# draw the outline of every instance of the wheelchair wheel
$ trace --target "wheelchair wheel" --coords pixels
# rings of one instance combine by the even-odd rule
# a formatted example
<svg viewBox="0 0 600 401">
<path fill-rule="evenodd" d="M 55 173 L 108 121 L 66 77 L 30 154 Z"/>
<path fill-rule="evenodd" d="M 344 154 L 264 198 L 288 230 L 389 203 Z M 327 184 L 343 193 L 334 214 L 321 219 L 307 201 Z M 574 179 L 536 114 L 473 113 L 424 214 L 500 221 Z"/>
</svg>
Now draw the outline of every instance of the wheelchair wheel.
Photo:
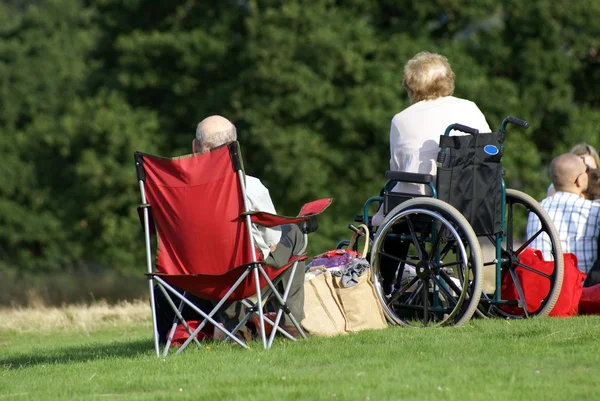
<svg viewBox="0 0 600 401">
<path fill-rule="evenodd" d="M 387 318 L 391 323 L 403 326 L 426 328 L 448 325 L 461 326 L 469 320 L 478 306 L 482 283 L 482 253 L 478 240 L 466 219 L 452 206 L 437 199 L 420 197 L 406 201 L 394 208 L 386 217 L 375 235 L 371 255 L 372 275 L 377 294 Z"/>
<path fill-rule="evenodd" d="M 542 317 L 548 315 L 556 303 L 559 296 L 562 285 L 564 270 L 563 254 L 559 236 L 549 216 L 537 201 L 530 196 L 518 190 L 506 189 L 506 239 L 502 245 L 501 255 L 504 262 L 501 267 L 501 274 L 503 278 L 509 274 L 516 287 L 520 287 L 523 283 L 517 274 L 517 268 L 528 272 L 530 279 L 534 278 L 545 285 L 536 285 L 538 293 L 541 288 L 547 289 L 543 295 L 540 306 L 533 310 L 528 310 L 524 293 L 517 288 L 517 306 L 507 307 L 494 305 L 491 309 L 492 314 L 507 318 Z M 520 259 L 520 255 L 535 238 L 541 235 L 545 235 L 551 245 L 553 267 L 551 272 L 541 270 L 537 267 L 528 265 Z M 520 220 L 527 221 L 529 213 L 533 213 L 539 220 L 541 224 L 541 229 L 531 237 L 519 235 L 515 222 Z"/>
</svg>

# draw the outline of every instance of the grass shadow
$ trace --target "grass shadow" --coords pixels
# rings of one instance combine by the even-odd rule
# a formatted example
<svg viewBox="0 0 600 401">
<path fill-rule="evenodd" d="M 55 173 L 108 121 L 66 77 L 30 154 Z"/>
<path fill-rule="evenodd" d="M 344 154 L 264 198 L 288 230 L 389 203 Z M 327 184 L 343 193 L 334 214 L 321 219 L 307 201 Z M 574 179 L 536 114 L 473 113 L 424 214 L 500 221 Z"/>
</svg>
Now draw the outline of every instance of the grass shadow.
<svg viewBox="0 0 600 401">
<path fill-rule="evenodd" d="M 34 350 L 30 353 L 18 354 L 3 358 L 0 358 L 0 368 L 9 369 L 19 369 L 39 365 L 68 364 L 93 361 L 112 358 L 133 358 L 140 355 L 146 354 L 148 355 L 153 354 L 153 344 L 151 340 L 137 340 L 133 341 L 126 341 L 85 345 L 63 347 L 53 349 L 47 352 L 43 350 Z"/>
</svg>

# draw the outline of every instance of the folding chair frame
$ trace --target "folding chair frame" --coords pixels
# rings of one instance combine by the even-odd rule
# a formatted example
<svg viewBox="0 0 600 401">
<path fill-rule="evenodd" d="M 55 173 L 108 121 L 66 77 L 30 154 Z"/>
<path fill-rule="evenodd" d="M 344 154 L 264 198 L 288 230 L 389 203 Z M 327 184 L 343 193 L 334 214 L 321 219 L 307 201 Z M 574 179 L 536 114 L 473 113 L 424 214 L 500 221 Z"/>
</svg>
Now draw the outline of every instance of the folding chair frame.
<svg viewBox="0 0 600 401">
<path fill-rule="evenodd" d="M 139 172 L 143 167 L 136 157 L 141 198 L 141 206 L 145 241 L 147 268 L 147 275 L 149 279 L 150 302 L 152 311 L 153 337 L 156 355 L 160 357 L 160 351 L 155 300 L 155 285 L 162 293 L 175 314 L 177 320 L 183 324 L 190 337 L 181 345 L 176 354 L 182 352 L 192 340 L 201 345 L 196 337 L 202 328 L 209 322 L 219 328 L 226 336 L 224 341 L 231 339 L 243 347 L 248 348 L 247 344 L 235 335 L 246 323 L 253 313 L 258 313 L 260 338 L 264 349 L 269 349 L 272 345 L 277 332 L 292 340 L 297 340 L 292 335 L 279 326 L 284 312 L 303 339 L 307 336 L 299 323 L 293 315 L 286 303 L 291 287 L 292 279 L 289 280 L 282 295 L 275 286 L 281 281 L 283 273 L 272 281 L 263 268 L 264 262 L 257 260 L 255 253 L 251 252 L 252 262 L 248 264 L 247 268 L 209 313 L 204 312 L 172 286 L 154 272 L 151 241 L 151 223 L 150 206 L 147 201 L 145 186 L 144 173 Z M 218 323 L 214 318 L 215 314 L 225 303 L 238 286 L 242 283 L 248 274 L 253 274 L 256 287 L 256 304 L 246 299 L 241 301 L 243 305 L 247 307 L 247 312 L 234 329 L 230 331 Z M 250 249 L 255 249 L 255 244 L 251 229 L 253 223 L 246 195 L 245 176 L 239 159 L 234 162 L 243 197 L 245 224 L 250 243 Z M 180 312 L 185 304 L 204 318 L 202 322 L 192 331 Z M 263 304 L 263 299 L 267 299 L 272 294 L 280 304 L 274 321 L 265 316 Z M 304 246 L 299 256 L 304 255 L 306 249 L 308 228 L 306 222 L 312 218 L 308 215 L 301 218 L 304 223 Z M 174 324 L 170 331 L 162 356 L 166 356 L 171 345 L 176 323 L 174 318 Z M 290 277 L 293 277 L 300 259 L 295 260 L 287 269 L 291 269 Z M 265 293 L 261 293 L 260 276 L 264 278 L 267 284 Z M 273 327 L 268 340 L 266 335 L 265 320 Z M 179 307 L 174 304 L 172 296 L 179 300 Z M 298 222 L 299 218 L 295 218 L 292 222 Z"/>
</svg>

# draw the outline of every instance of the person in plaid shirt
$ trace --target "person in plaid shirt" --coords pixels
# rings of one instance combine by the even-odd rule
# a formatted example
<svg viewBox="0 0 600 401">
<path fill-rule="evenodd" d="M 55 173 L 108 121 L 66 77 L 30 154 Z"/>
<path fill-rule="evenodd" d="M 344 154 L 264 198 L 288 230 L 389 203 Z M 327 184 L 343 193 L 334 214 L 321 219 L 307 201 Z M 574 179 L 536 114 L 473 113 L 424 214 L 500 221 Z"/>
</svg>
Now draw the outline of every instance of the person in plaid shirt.
<svg viewBox="0 0 600 401">
<path fill-rule="evenodd" d="M 588 175 L 589 167 L 581 157 L 568 153 L 556 157 L 552 162 L 550 168 L 552 182 L 556 190 L 555 194 L 544 199 L 540 203 L 549 215 L 555 226 L 559 235 L 563 252 L 576 254 L 578 262 L 578 269 L 587 274 L 598 257 L 598 238 L 600 227 L 600 201 L 594 201 L 585 199 L 582 194 L 588 188 Z M 529 246 L 541 250 L 546 260 L 552 260 L 550 240 L 546 234 L 541 234 Z M 534 214 L 530 213 L 527 224 L 527 237 L 531 238 L 540 228 L 540 221 Z"/>
</svg>

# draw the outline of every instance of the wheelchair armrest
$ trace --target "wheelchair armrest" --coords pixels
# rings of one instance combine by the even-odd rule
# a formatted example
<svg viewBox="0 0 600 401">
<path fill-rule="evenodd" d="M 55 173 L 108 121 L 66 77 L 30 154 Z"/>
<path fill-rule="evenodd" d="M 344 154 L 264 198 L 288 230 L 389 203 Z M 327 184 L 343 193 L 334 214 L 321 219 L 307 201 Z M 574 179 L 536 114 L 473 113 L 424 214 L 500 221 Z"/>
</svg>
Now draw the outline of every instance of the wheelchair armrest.
<svg viewBox="0 0 600 401">
<path fill-rule="evenodd" d="M 355 215 L 354 218 L 354 222 L 363 223 L 364 223 L 363 219 L 363 215 Z M 368 220 L 367 222 L 369 227 L 371 226 L 372 216 L 368 216 Z M 599 251 L 600 253 L 600 250 Z"/>
<path fill-rule="evenodd" d="M 433 175 L 429 174 L 411 173 L 407 172 L 391 171 L 386 171 L 385 176 L 388 180 L 413 183 L 426 184 L 433 183 L 434 179 Z"/>
<path fill-rule="evenodd" d="M 394 192 L 389 192 L 384 195 L 384 199 L 383 212 L 384 216 L 388 216 L 386 215 L 397 206 L 402 203 L 409 200 L 419 197 L 430 197 L 429 195 L 415 194 L 410 193 Z"/>
</svg>

